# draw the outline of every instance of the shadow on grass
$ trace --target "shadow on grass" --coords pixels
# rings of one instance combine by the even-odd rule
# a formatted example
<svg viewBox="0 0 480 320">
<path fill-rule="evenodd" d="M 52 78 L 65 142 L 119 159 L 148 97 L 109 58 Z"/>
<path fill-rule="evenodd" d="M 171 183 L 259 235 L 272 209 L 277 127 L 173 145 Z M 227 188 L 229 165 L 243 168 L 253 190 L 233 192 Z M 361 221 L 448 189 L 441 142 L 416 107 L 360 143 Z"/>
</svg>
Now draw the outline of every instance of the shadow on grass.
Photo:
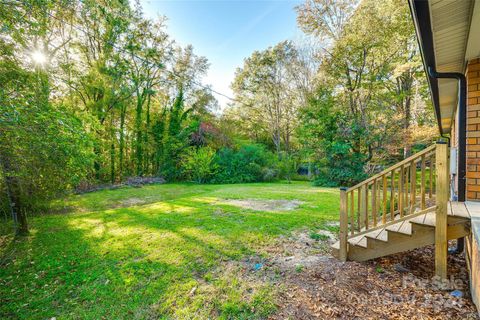
<svg viewBox="0 0 480 320">
<path fill-rule="evenodd" d="M 121 250 L 99 249 L 102 240 L 96 241 L 89 239 L 84 230 L 74 229 L 63 219 L 57 219 L 54 229 L 47 225 L 41 226 L 28 237 L 13 243 L 16 249 L 5 265 L 0 270 L 0 319 L 42 319 L 56 317 L 98 319 L 102 317 L 113 318 L 128 318 L 138 312 L 147 314 L 156 310 L 144 310 L 150 306 L 158 303 L 158 298 L 164 295 L 178 270 L 177 266 L 147 259 L 138 259 L 144 255 L 140 246 L 128 248 L 128 253 Z M 153 279 L 161 279 L 161 281 L 150 281 Z M 8 255 L 11 251 L 3 251 Z M 155 295 L 148 294 L 155 291 Z"/>
<path fill-rule="evenodd" d="M 241 286 L 234 281 L 225 288 L 223 282 L 212 280 L 212 275 L 226 260 L 238 260 L 247 255 L 255 254 L 258 247 L 271 241 L 274 237 L 308 225 L 320 227 L 327 219 L 311 213 L 311 209 L 302 208 L 287 212 L 261 212 L 241 209 L 230 205 L 214 205 L 191 199 L 191 191 L 172 200 L 161 201 L 141 206 L 78 214 L 50 216 L 32 220 L 33 230 L 29 237 L 13 243 L 12 247 L 0 250 L 3 256 L 10 255 L 6 264 L 0 268 L 0 318 L 41 319 L 56 317 L 66 318 L 98 319 L 103 317 L 121 319 L 172 318 L 188 318 L 194 314 L 200 318 L 211 318 L 218 315 L 232 318 L 241 318 L 236 315 L 222 314 L 227 306 L 244 304 Z M 255 318 L 255 313 L 247 305 L 242 312 L 253 313 L 248 318 Z M 200 284 L 210 289 L 193 293 Z"/>
</svg>

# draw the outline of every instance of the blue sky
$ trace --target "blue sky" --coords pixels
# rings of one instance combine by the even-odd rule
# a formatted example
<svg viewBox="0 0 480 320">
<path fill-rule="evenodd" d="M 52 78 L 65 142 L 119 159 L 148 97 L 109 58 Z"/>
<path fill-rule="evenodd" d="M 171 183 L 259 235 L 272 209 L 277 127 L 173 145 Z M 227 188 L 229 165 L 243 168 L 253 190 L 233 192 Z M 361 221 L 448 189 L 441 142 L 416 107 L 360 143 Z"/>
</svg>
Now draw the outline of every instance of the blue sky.
<svg viewBox="0 0 480 320">
<path fill-rule="evenodd" d="M 302 2 L 294 0 L 274 1 L 208 1 L 198 0 L 194 1 L 174 0 L 165 1 L 141 0 L 146 16 L 153 18 L 159 15 L 167 16 L 168 33 L 181 45 L 193 44 L 196 54 L 207 57 L 210 63 L 209 75 L 202 82 L 212 85 L 214 89 L 231 97 L 233 96 L 230 86 L 236 68 L 243 65 L 243 59 L 251 55 L 252 51 L 264 49 L 281 41 L 287 39 L 293 40 L 302 38 L 302 33 L 297 27 L 294 7 Z M 228 100 L 220 96 L 216 96 L 223 108 Z"/>
</svg>

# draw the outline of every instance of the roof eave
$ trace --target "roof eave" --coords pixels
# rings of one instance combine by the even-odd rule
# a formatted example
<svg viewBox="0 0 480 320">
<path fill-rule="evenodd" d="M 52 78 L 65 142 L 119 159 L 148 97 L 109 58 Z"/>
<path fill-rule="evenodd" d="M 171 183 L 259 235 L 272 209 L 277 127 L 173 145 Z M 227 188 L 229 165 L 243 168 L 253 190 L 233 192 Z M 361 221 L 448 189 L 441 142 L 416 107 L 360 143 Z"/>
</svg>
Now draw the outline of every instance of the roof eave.
<svg viewBox="0 0 480 320">
<path fill-rule="evenodd" d="M 409 0 L 409 6 L 414 23 L 424 68 L 425 74 L 427 78 L 430 89 L 432 101 L 435 111 L 439 131 L 441 135 L 447 134 L 450 132 L 445 132 L 442 126 L 439 99 L 439 95 L 438 80 L 430 76 L 427 69 L 431 66 L 434 70 L 436 65 L 435 60 L 435 55 L 433 41 L 433 34 L 431 25 L 429 5 L 428 1 L 422 0 Z"/>
</svg>

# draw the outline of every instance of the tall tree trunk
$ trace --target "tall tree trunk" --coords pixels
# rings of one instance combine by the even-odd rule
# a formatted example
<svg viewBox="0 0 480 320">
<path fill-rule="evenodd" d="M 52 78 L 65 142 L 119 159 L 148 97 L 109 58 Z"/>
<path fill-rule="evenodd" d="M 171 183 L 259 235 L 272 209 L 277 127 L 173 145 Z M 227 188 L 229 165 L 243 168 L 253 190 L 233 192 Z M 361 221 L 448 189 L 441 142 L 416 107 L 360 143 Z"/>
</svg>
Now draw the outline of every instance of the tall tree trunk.
<svg viewBox="0 0 480 320">
<path fill-rule="evenodd" d="M 113 185 L 115 182 L 115 145 L 114 141 L 115 137 L 115 132 L 113 124 L 113 114 L 112 112 L 110 119 L 110 180 Z"/>
<path fill-rule="evenodd" d="M 149 173 L 150 163 L 150 151 L 148 143 L 149 139 L 149 135 L 148 132 L 150 129 L 150 121 L 151 123 L 150 114 L 150 110 L 151 96 L 149 93 L 147 96 L 146 121 L 146 125 L 144 137 L 144 152 L 143 150 L 144 156 L 144 173 Z"/>
<path fill-rule="evenodd" d="M 95 176 L 96 180 L 100 180 L 100 172 L 101 166 L 100 162 L 101 152 L 101 148 L 97 145 L 98 141 L 94 146 L 94 151 L 93 149 L 95 156 L 94 164 L 94 168 Z"/>
<path fill-rule="evenodd" d="M 276 151 L 277 155 L 280 155 L 281 149 L 281 136 L 279 130 L 280 129 L 274 129 L 273 136 L 273 141 Z"/>
<path fill-rule="evenodd" d="M 135 155 L 136 175 L 141 176 L 143 175 L 143 151 L 142 146 L 143 142 L 142 135 L 142 127 L 141 129 L 142 121 L 143 98 L 143 94 L 140 95 L 140 93 L 137 89 L 137 102 L 136 106 L 135 129 Z"/>
<path fill-rule="evenodd" d="M 286 154 L 290 154 L 290 134 L 291 136 L 290 129 L 290 124 L 288 120 L 286 125 L 285 132 L 285 139 L 284 137 L 285 151 L 288 153 Z"/>
<path fill-rule="evenodd" d="M 47 106 L 49 102 L 50 89 L 48 75 L 45 71 L 37 67 L 36 71 L 37 75 L 38 85 L 36 89 L 36 100 L 38 104 L 42 105 Z"/>
<path fill-rule="evenodd" d="M 122 105 L 121 109 L 120 120 L 120 131 L 119 152 L 119 173 L 120 179 L 123 179 L 124 173 L 124 165 L 125 135 L 124 131 L 125 127 L 126 107 L 127 106 Z"/>
<path fill-rule="evenodd" d="M 103 129 L 96 129 L 96 135 L 98 139 L 94 145 L 94 152 L 95 156 L 94 165 L 95 179 L 100 180 L 101 178 L 101 161 L 102 157 L 103 141 L 105 141 L 109 138 L 102 136 L 105 134 L 104 129 L 104 122 L 106 118 L 104 115 L 104 111 L 101 102 L 104 96 L 103 92 L 99 92 L 101 93 L 96 94 L 94 98 L 96 115 L 99 122 Z"/>
<path fill-rule="evenodd" d="M 22 206 L 21 195 L 21 187 L 19 179 L 15 175 L 9 158 L 0 156 L 0 165 L 4 175 L 7 192 L 7 196 L 13 221 L 14 221 L 16 235 L 26 235 L 29 233 L 28 224 L 26 213 Z"/>
</svg>

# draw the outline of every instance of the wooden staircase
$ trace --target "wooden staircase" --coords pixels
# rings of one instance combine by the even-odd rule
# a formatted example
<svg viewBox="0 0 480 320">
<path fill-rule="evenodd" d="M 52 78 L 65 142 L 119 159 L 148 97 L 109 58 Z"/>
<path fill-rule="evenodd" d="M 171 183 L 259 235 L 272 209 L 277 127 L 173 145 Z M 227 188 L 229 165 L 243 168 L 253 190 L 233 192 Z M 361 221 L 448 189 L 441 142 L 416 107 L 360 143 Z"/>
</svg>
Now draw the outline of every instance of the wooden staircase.
<svg viewBox="0 0 480 320">
<path fill-rule="evenodd" d="M 470 216 L 463 203 L 449 202 L 448 146 L 441 144 L 431 146 L 372 177 L 348 189 L 341 189 L 340 222 L 340 240 L 332 246 L 333 255 L 344 261 L 347 260 L 364 261 L 429 245 L 436 244 L 436 263 L 441 267 L 438 274 L 443 277 L 446 273 L 447 241 L 467 236 L 470 232 Z"/>
<path fill-rule="evenodd" d="M 363 261 L 414 249 L 435 243 L 435 233 L 436 217 L 435 210 L 431 209 L 426 212 L 420 212 L 412 217 L 366 233 L 352 237 L 348 239 L 347 260 Z M 470 233 L 470 218 L 467 211 L 450 210 L 447 220 L 447 236 L 448 240 L 457 239 L 466 236 Z M 338 240 L 332 247 L 333 256 L 339 257 L 340 242 Z"/>
</svg>

